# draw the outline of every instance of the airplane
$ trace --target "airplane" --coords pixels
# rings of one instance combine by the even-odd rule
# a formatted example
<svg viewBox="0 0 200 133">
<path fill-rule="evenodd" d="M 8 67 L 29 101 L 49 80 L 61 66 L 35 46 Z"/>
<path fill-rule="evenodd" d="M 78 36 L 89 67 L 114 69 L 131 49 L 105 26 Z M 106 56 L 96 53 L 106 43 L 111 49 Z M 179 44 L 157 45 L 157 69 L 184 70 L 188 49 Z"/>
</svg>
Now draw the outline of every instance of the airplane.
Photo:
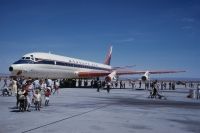
<svg viewBox="0 0 200 133">
<path fill-rule="evenodd" d="M 33 78 L 31 79 L 38 78 L 46 78 L 52 79 L 81 78 L 91 78 L 104 77 L 106 82 L 110 82 L 116 80 L 120 75 L 137 74 L 141 74 L 141 80 L 144 81 L 148 80 L 150 74 L 156 74 L 173 73 L 186 72 L 184 71 L 173 71 L 169 70 L 161 71 L 141 71 L 127 70 L 122 67 L 113 67 L 110 65 L 111 61 L 112 51 L 112 45 L 109 50 L 105 60 L 103 64 L 74 58 L 59 55 L 48 53 L 40 52 L 36 52 L 25 54 L 22 58 L 15 62 L 9 67 L 9 71 L 11 72 L 11 76 L 16 77 Z"/>
</svg>

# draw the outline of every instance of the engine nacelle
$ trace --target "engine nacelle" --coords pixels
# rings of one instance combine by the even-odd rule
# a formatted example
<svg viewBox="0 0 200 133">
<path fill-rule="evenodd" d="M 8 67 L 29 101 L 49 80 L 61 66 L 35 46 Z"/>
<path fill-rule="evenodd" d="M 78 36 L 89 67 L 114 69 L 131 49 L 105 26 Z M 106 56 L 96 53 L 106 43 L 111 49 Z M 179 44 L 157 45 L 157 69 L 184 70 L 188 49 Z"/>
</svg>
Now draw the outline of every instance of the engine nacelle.
<svg viewBox="0 0 200 133">
<path fill-rule="evenodd" d="M 111 73 L 106 77 L 105 76 L 105 81 L 108 82 L 115 81 L 117 78 L 116 71 L 114 71 Z"/>
<path fill-rule="evenodd" d="M 142 81 L 147 81 L 149 78 L 149 71 L 146 71 L 145 73 L 141 78 Z"/>
<path fill-rule="evenodd" d="M 147 81 L 148 79 L 148 77 L 144 75 L 141 77 L 142 82 L 143 81 Z"/>
</svg>

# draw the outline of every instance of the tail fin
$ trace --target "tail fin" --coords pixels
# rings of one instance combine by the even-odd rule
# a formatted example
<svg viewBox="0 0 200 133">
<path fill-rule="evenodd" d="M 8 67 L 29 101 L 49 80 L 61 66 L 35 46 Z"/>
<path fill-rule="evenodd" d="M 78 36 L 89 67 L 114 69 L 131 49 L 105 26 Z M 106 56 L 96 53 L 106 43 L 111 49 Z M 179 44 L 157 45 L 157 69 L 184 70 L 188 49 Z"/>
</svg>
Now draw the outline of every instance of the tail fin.
<svg viewBox="0 0 200 133">
<path fill-rule="evenodd" d="M 109 65 L 110 65 L 112 52 L 112 46 L 111 46 L 106 56 L 106 58 L 104 64 Z"/>
</svg>

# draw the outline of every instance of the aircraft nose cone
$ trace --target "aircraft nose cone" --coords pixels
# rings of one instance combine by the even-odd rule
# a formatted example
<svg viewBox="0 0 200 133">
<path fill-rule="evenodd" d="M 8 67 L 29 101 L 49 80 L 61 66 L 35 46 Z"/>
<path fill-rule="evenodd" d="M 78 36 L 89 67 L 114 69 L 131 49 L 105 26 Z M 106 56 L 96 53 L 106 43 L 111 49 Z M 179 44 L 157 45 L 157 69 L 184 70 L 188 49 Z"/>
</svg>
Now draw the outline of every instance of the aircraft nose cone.
<svg viewBox="0 0 200 133">
<path fill-rule="evenodd" d="M 11 72 L 13 71 L 13 67 L 11 65 L 9 68 L 10 73 Z"/>
</svg>

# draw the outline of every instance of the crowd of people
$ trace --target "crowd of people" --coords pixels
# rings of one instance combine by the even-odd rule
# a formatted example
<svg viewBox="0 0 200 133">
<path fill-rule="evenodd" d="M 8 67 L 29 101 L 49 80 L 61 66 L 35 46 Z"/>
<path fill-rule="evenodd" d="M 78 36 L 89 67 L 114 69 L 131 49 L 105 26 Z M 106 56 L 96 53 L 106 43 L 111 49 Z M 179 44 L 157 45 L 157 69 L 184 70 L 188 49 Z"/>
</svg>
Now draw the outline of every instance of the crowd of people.
<svg viewBox="0 0 200 133">
<path fill-rule="evenodd" d="M 30 111 L 30 107 L 34 106 L 36 111 L 41 109 L 42 105 L 47 106 L 49 105 L 49 102 L 51 94 L 59 93 L 60 80 L 42 79 L 27 79 L 29 80 L 12 78 L 13 79 L 4 79 L 4 83 L 2 88 L 2 95 L 4 96 L 8 95 L 9 96 L 16 96 L 16 105 L 19 109 L 21 111 Z M 129 88 L 144 88 L 145 90 L 149 90 L 150 93 L 149 98 L 166 98 L 158 92 L 160 91 L 158 90 L 164 90 L 168 89 L 171 90 L 175 90 L 177 82 L 168 82 L 153 80 L 155 81 L 140 82 L 142 81 L 129 81 L 129 82 Z M 105 81 L 102 81 L 97 78 L 97 80 L 90 80 L 90 84 L 87 80 L 72 80 L 75 87 L 88 87 L 97 88 L 97 92 L 99 92 L 102 88 L 107 90 L 108 94 L 109 93 L 111 88 L 119 88 L 121 89 L 126 88 L 126 83 L 128 83 L 127 81 L 122 81 L 122 80 L 114 82 L 110 82 L 106 83 Z M 199 84 L 195 84 L 191 82 L 187 82 L 189 83 L 181 84 L 183 85 L 192 88 L 197 85 L 197 93 L 198 91 L 197 97 L 199 100 L 200 96 L 200 82 Z M 63 82 L 62 80 L 61 83 Z"/>
<path fill-rule="evenodd" d="M 59 88 L 60 84 L 58 80 L 44 79 L 46 80 L 40 79 L 34 79 L 36 80 L 30 79 L 27 80 L 23 79 L 18 79 L 14 78 L 10 80 L 8 79 L 4 79 L 4 83 L 2 93 L 3 96 L 8 95 L 8 96 L 12 96 L 12 95 L 16 96 L 16 103 L 17 109 L 18 107 L 20 111 L 30 111 L 30 107 L 33 106 L 36 108 L 34 109 L 40 111 L 41 108 L 44 102 L 45 107 L 46 106 L 50 105 L 49 104 L 50 95 L 52 94 L 59 93 Z"/>
</svg>

